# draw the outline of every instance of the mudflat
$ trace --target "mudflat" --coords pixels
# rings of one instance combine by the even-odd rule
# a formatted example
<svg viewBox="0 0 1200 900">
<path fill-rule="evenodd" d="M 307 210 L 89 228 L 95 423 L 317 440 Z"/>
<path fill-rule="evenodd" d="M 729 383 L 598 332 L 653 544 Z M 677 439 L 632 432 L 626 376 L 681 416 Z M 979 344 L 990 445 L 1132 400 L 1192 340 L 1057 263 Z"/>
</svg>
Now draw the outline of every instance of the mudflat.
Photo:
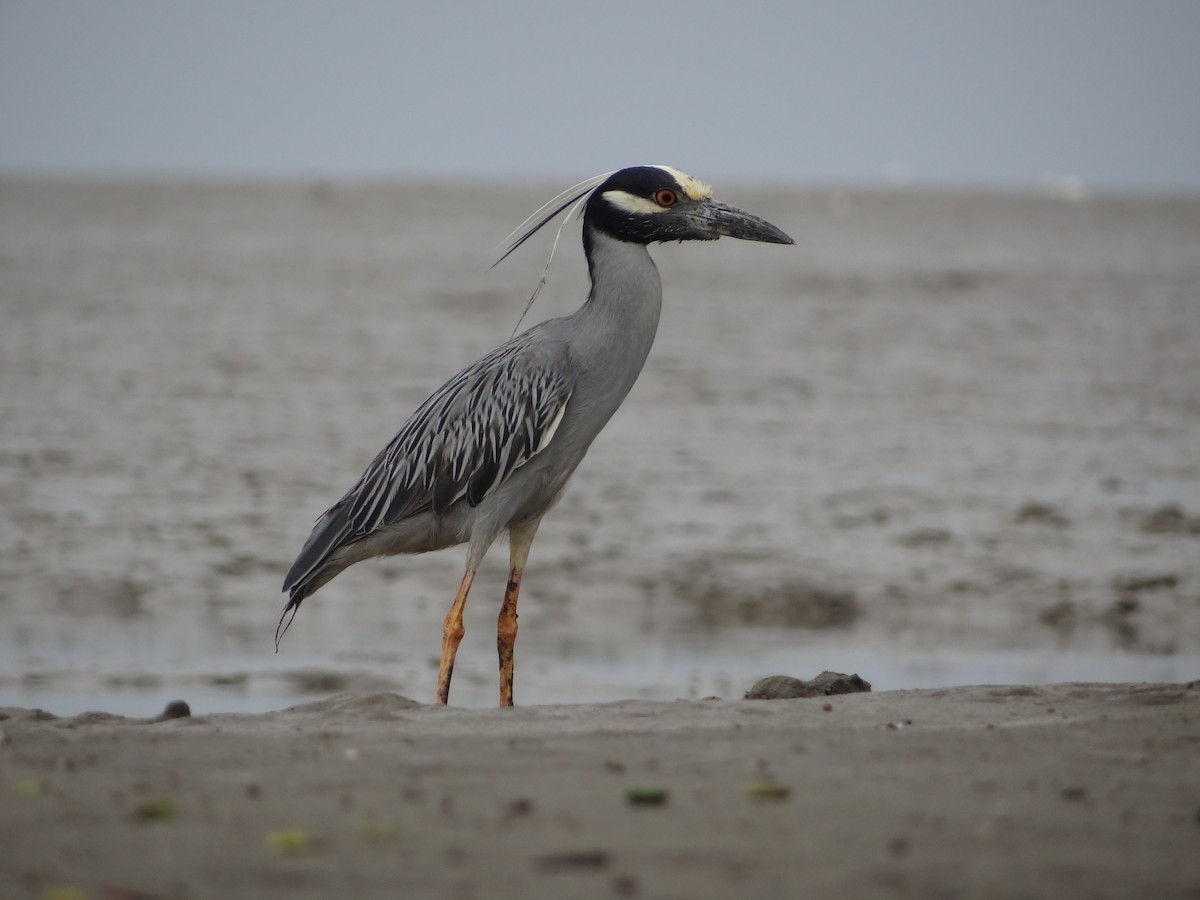
<svg viewBox="0 0 1200 900">
<path fill-rule="evenodd" d="M 960 191 L 764 189 L 717 184 L 717 195 L 776 222 L 798 240 L 793 248 L 735 242 L 653 247 L 666 290 L 659 336 L 639 384 L 600 437 L 537 538 L 522 595 L 516 695 L 519 704 L 738 696 L 761 675 L 858 671 L 879 689 L 1064 681 L 1188 682 L 1200 668 L 1200 252 L 1200 198 L 1163 196 L 1059 197 Z M 489 270 L 491 247 L 558 185 L 221 182 L 0 179 L 0 617 L 0 694 L 12 705 L 147 716 L 181 696 L 198 712 L 267 711 L 339 691 L 386 690 L 429 701 L 443 618 L 462 571 L 460 550 L 358 564 L 305 603 L 276 656 L 272 641 L 282 578 L 316 517 L 342 494 L 427 393 L 509 335 L 541 271 L 550 237 Z M 507 572 L 504 552 L 493 553 L 476 581 L 456 670 L 455 703 L 484 707 L 495 703 L 495 619 Z M 576 231 L 568 229 L 529 322 L 575 309 L 587 291 Z"/>
</svg>

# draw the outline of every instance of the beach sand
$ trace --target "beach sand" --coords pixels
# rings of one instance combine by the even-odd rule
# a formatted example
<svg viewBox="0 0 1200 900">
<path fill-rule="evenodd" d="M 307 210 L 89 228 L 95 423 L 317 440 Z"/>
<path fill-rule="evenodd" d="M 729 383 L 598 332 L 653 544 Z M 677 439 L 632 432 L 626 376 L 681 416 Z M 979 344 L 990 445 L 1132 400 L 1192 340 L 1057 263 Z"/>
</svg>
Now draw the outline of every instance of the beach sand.
<svg viewBox="0 0 1200 900">
<path fill-rule="evenodd" d="M 665 286 L 664 319 L 644 375 L 540 530 L 523 587 L 515 711 L 497 711 L 494 636 L 506 554 L 494 551 L 475 582 L 449 710 L 414 704 L 432 698 L 442 617 L 461 573 L 460 551 L 359 564 L 307 601 L 275 655 L 280 580 L 311 527 L 430 390 L 508 335 L 543 266 L 545 245 L 489 271 L 488 248 L 560 185 L 203 182 L 199 181 L 0 178 L 0 661 L 0 897 L 342 897 L 1200 896 L 1200 726 L 1194 682 L 1200 667 L 1200 199 L 718 186 L 718 197 L 775 221 L 798 241 L 794 248 L 731 242 L 654 248 Z M 863 675 L 876 692 L 805 701 L 740 700 L 762 675 L 812 676 L 824 668 Z M 575 308 L 585 288 L 580 253 L 568 233 L 529 322 Z M 193 717 L 150 722 L 173 699 L 189 702 Z"/>
<path fill-rule="evenodd" d="M 208 716 L 156 722 L 95 715 L 63 720 L 11 709 L 3 727 L 0 880 L 4 896 L 124 898 L 260 897 L 653 898 L 912 897 L 1196 897 L 1200 889 L 1200 690 L 1196 686 L 1075 684 L 1040 687 L 972 687 L 792 700 L 627 701 L 603 704 L 470 711 L 419 705 L 391 693 L 343 695 L 269 714 Z"/>
</svg>

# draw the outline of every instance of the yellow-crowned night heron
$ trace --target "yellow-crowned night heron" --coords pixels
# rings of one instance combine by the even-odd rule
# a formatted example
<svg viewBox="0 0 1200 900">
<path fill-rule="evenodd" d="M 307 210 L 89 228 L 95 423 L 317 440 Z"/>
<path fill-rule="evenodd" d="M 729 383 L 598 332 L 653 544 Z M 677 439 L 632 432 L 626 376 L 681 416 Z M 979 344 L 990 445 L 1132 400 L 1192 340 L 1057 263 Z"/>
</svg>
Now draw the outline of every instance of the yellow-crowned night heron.
<svg viewBox="0 0 1200 900">
<path fill-rule="evenodd" d="M 588 448 L 633 386 L 649 353 L 661 315 L 661 281 L 646 246 L 652 242 L 717 239 L 722 236 L 782 244 L 794 243 L 783 231 L 759 218 L 713 200 L 709 187 L 671 166 L 640 166 L 589 179 L 552 200 L 515 232 L 504 257 L 571 204 L 584 203 L 582 237 L 592 285 L 586 302 L 573 314 L 537 324 L 464 369 L 424 402 L 365 471 L 356 485 L 320 517 L 282 585 L 291 595 L 279 623 L 306 598 L 348 566 L 374 556 L 430 551 L 468 542 L 466 570 L 444 624 L 436 701 L 447 703 L 456 650 L 464 633 L 463 610 L 476 570 L 493 541 L 508 529 L 511 571 L 498 620 L 501 706 L 511 706 L 518 594 L 529 550 L 543 515 L 557 501 Z"/>
</svg>

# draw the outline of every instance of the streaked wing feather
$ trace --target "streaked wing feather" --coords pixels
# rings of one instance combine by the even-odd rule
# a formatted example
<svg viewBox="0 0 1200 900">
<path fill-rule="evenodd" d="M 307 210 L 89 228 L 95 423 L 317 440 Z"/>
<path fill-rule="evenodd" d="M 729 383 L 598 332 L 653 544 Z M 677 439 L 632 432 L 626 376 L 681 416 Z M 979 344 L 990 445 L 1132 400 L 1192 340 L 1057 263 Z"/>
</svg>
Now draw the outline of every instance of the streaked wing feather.
<svg viewBox="0 0 1200 900">
<path fill-rule="evenodd" d="M 475 506 L 488 496 L 516 469 L 530 459 L 539 448 L 539 441 L 569 398 L 570 384 L 560 364 L 564 354 L 560 345 L 540 345 L 527 334 L 497 350 L 460 374 L 426 401 L 379 456 L 356 491 L 364 500 L 351 506 L 352 537 L 362 536 L 429 507 L 440 514 L 465 496 Z M 388 498 L 388 503 L 371 502 L 375 498 Z"/>
<path fill-rule="evenodd" d="M 558 342 L 539 340 L 537 328 L 508 342 L 460 373 L 427 399 L 371 463 L 355 486 L 319 519 L 285 582 L 286 587 L 301 582 L 339 547 L 428 509 L 440 515 L 464 497 L 474 507 L 487 498 L 516 470 L 543 449 L 560 420 L 572 388 L 564 366 L 565 350 Z"/>
</svg>

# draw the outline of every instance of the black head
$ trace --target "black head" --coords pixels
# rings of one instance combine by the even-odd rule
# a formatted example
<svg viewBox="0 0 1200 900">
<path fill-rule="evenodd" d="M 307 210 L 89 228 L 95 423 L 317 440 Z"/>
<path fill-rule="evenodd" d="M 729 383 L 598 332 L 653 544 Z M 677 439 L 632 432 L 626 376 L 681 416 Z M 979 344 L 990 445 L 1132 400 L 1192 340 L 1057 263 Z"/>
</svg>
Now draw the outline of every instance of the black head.
<svg viewBox="0 0 1200 900">
<path fill-rule="evenodd" d="M 776 227 L 755 216 L 713 200 L 711 188 L 681 171 L 667 166 L 638 166 L 617 171 L 595 189 L 587 201 L 584 215 L 585 225 L 621 241 L 644 244 L 676 240 L 712 240 L 725 236 L 748 240 L 790 244 L 793 240 Z"/>
</svg>

